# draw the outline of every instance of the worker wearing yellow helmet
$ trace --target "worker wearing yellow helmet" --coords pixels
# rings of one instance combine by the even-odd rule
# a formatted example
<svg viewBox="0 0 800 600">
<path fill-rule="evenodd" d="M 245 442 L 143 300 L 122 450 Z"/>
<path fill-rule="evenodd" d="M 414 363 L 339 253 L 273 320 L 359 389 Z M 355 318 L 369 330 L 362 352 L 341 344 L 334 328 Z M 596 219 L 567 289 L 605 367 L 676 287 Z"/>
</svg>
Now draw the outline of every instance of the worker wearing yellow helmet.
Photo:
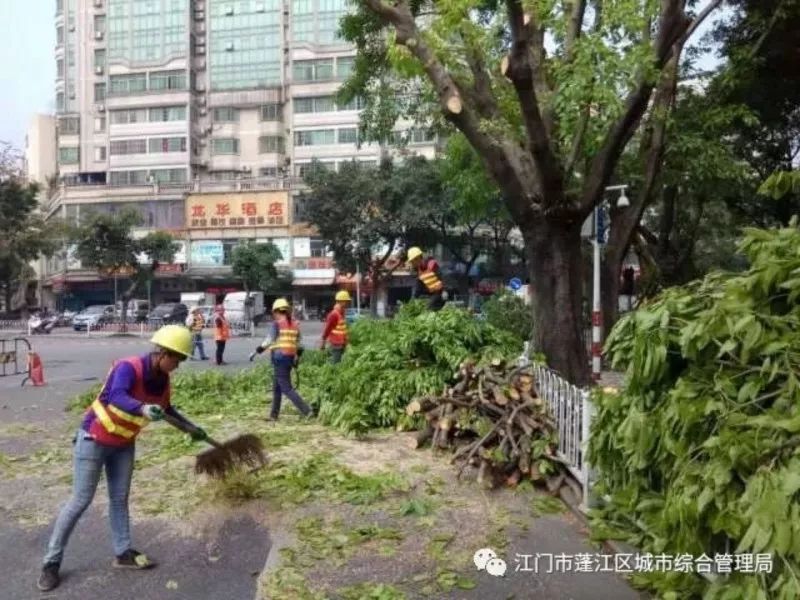
<svg viewBox="0 0 800 600">
<path fill-rule="evenodd" d="M 311 415 L 311 410 L 291 383 L 291 370 L 297 366 L 299 358 L 303 352 L 301 344 L 301 336 L 298 324 L 292 317 L 292 310 L 288 301 L 284 298 L 277 298 L 272 305 L 273 321 L 265 339 L 250 356 L 251 362 L 258 355 L 269 349 L 272 364 L 274 369 L 273 382 L 273 398 L 268 421 L 278 421 L 283 394 L 287 396 L 302 415 L 307 416 Z"/>
<path fill-rule="evenodd" d="M 415 246 L 409 249 L 407 255 L 407 263 L 416 271 L 417 283 L 411 297 L 429 297 L 428 308 L 435 311 L 440 310 L 444 305 L 448 297 L 444 285 L 440 269 L 436 260 L 432 257 L 425 258 L 421 249 Z"/>
<path fill-rule="evenodd" d="M 326 343 L 330 345 L 331 351 L 331 361 L 334 365 L 340 362 L 347 345 L 348 338 L 345 312 L 351 301 L 350 294 L 345 290 L 341 290 L 335 294 L 335 302 L 334 306 L 327 316 L 320 345 L 321 350 L 326 348 Z"/>
<path fill-rule="evenodd" d="M 60 584 L 59 570 L 65 548 L 76 523 L 92 502 L 102 471 L 106 470 L 112 544 L 115 557 L 113 565 L 120 568 L 147 569 L 156 566 L 153 561 L 132 547 L 128 502 L 134 464 L 135 445 L 138 434 L 149 422 L 161 420 L 165 414 L 185 424 L 195 440 L 207 439 L 206 433 L 179 413 L 170 403 L 170 376 L 192 353 L 192 336 L 187 328 L 177 325 L 167 325 L 156 332 L 150 341 L 156 346 L 152 352 L 115 361 L 98 395 L 86 411 L 73 441 L 74 450 L 72 495 L 58 516 L 48 544 L 37 586 L 42 591 L 52 590 Z"/>
</svg>

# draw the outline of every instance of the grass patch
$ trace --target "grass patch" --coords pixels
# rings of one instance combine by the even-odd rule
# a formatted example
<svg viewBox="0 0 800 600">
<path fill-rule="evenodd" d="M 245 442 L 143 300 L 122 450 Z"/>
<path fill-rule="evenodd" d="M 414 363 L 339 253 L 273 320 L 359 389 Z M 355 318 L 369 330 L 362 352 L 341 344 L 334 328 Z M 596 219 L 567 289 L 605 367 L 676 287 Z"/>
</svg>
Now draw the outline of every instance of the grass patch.
<svg viewBox="0 0 800 600">
<path fill-rule="evenodd" d="M 301 571 L 293 567 L 286 566 L 278 569 L 270 574 L 262 587 L 265 597 L 271 600 L 326 600 L 325 595 L 321 593 L 312 591 L 308 586 L 305 577 Z"/>
<path fill-rule="evenodd" d="M 431 500 L 423 498 L 411 498 L 401 503 L 397 510 L 397 514 L 400 516 L 407 516 L 424 517 L 430 515 L 434 510 L 434 504 Z"/>
</svg>

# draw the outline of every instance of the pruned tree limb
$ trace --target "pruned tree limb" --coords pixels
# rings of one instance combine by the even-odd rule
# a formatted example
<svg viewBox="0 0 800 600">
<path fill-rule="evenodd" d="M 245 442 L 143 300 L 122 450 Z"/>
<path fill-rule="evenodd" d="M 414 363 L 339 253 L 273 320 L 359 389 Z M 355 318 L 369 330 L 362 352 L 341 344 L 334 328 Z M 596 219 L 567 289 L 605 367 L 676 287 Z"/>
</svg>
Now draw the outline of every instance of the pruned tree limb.
<svg viewBox="0 0 800 600">
<path fill-rule="evenodd" d="M 571 4 L 570 14 L 565 41 L 565 52 L 567 61 L 572 62 L 575 57 L 575 47 L 581 35 L 583 22 L 587 6 L 586 0 L 567 0 L 566 4 Z"/>
</svg>

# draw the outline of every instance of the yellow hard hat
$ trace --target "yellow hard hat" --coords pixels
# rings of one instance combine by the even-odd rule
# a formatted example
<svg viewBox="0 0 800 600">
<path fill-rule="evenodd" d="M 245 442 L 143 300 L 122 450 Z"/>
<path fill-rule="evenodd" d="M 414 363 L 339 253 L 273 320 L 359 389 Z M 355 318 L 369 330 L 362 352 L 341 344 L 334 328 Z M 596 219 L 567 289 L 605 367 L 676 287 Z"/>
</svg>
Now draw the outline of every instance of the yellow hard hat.
<svg viewBox="0 0 800 600">
<path fill-rule="evenodd" d="M 290 307 L 289 302 L 284 298 L 279 298 L 274 301 L 272 308 L 272 312 L 280 310 L 289 309 Z"/>
<path fill-rule="evenodd" d="M 351 301 L 351 297 L 347 290 L 342 290 L 338 292 L 337 292 L 335 296 L 335 301 L 338 302 L 347 302 Z"/>
<path fill-rule="evenodd" d="M 410 262 L 417 258 L 422 256 L 423 254 L 422 250 L 418 247 L 414 246 L 416 247 L 411 247 L 408 251 L 407 258 L 407 262 Z"/>
<path fill-rule="evenodd" d="M 185 327 L 178 325 L 166 325 L 155 332 L 150 341 L 161 348 L 180 354 L 187 357 L 191 355 L 192 351 L 192 337 L 190 331 Z"/>
</svg>

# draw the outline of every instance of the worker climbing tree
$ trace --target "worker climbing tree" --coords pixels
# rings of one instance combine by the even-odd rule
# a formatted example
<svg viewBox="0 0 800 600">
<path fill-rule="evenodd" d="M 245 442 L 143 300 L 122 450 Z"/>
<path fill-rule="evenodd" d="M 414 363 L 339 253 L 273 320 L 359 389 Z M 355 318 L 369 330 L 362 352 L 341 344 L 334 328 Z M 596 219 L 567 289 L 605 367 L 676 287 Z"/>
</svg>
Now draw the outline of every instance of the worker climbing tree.
<svg viewBox="0 0 800 600">
<path fill-rule="evenodd" d="M 413 297 L 427 296 L 429 298 L 428 307 L 430 310 L 437 311 L 443 307 L 448 298 L 448 294 L 445 289 L 439 266 L 436 260 L 430 256 L 425 259 L 422 250 L 418 247 L 411 247 L 408 252 L 407 259 L 408 264 L 417 272 L 417 283 L 413 293 Z"/>
</svg>

